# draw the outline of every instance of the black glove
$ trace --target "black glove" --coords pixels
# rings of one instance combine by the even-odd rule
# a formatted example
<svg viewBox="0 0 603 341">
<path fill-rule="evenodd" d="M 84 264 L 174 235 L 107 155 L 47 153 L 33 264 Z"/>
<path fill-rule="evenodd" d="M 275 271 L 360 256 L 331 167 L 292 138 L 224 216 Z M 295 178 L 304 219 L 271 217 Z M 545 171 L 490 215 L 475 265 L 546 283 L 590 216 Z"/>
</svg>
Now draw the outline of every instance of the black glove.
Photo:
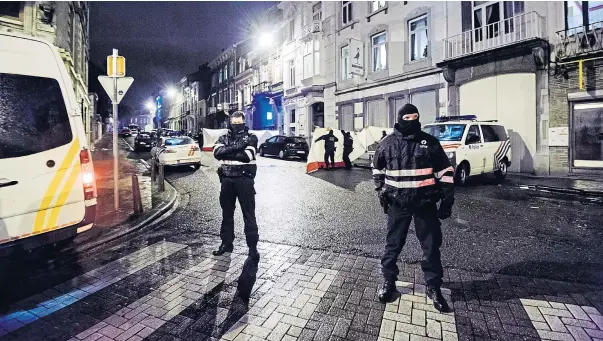
<svg viewBox="0 0 603 341">
<path fill-rule="evenodd" d="M 453 201 L 451 202 L 447 200 L 443 200 L 440 205 L 437 214 L 438 219 L 442 219 L 441 220 L 449 218 L 452 214 L 452 207 Z"/>
<path fill-rule="evenodd" d="M 390 204 L 390 200 L 385 190 L 381 189 L 375 189 L 379 191 L 378 196 L 381 207 L 383 208 L 384 214 L 387 214 L 389 209 Z"/>
</svg>

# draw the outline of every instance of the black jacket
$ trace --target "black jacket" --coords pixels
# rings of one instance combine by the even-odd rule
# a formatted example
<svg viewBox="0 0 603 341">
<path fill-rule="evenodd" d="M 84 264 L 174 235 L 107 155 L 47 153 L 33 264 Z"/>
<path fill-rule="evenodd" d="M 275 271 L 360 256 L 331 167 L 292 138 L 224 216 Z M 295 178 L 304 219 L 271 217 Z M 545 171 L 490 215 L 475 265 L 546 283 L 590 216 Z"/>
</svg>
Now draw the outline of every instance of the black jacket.
<svg viewBox="0 0 603 341">
<path fill-rule="evenodd" d="M 343 141 L 344 148 L 349 150 L 353 149 L 353 139 L 350 132 L 344 134 L 344 143 Z"/>
<path fill-rule="evenodd" d="M 321 140 L 324 140 L 325 147 L 325 151 L 335 151 L 336 149 L 336 142 L 338 142 L 338 138 L 333 135 L 327 134 L 325 134 L 314 141 L 317 142 Z"/>
<path fill-rule="evenodd" d="M 451 206 L 454 201 L 454 171 L 446 154 L 436 138 L 421 131 L 413 135 L 404 136 L 397 130 L 392 134 L 388 135 L 379 142 L 373 160 L 373 178 L 377 189 L 384 187 L 387 196 L 395 203 L 402 206 L 412 205 L 419 206 L 429 203 L 435 203 L 441 199 Z"/>
<path fill-rule="evenodd" d="M 227 134 L 221 136 L 216 143 L 213 150 L 214 157 L 222 162 L 220 168 L 223 176 L 228 177 L 233 177 L 248 176 L 254 179 L 257 172 L 256 157 L 258 141 L 257 137 L 253 134 L 249 133 L 247 127 L 245 130 L 235 135 L 230 129 Z"/>
</svg>

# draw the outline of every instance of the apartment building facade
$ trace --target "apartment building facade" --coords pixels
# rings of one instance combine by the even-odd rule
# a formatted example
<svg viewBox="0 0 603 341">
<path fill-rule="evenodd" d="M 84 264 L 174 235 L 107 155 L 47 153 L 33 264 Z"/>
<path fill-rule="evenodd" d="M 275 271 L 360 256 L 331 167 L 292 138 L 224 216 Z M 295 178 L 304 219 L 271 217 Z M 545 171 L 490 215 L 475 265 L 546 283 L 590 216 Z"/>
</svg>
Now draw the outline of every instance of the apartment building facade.
<svg viewBox="0 0 603 341">
<path fill-rule="evenodd" d="M 89 6 L 87 2 L 77 1 L 56 2 L 44 1 L 7 1 L 0 6 L 0 30 L 20 33 L 30 35 L 47 40 L 57 47 L 70 76 L 77 100 L 80 104 L 80 108 L 83 118 L 88 117 L 90 102 L 88 95 L 89 30 Z"/>
<path fill-rule="evenodd" d="M 208 115 L 208 127 L 213 128 L 222 128 L 226 126 L 226 120 L 228 115 L 238 108 L 235 102 L 235 67 L 237 59 L 237 44 L 233 44 L 222 52 L 216 59 L 209 63 L 209 67 L 211 71 L 211 83 L 209 100 L 210 104 Z"/>
</svg>

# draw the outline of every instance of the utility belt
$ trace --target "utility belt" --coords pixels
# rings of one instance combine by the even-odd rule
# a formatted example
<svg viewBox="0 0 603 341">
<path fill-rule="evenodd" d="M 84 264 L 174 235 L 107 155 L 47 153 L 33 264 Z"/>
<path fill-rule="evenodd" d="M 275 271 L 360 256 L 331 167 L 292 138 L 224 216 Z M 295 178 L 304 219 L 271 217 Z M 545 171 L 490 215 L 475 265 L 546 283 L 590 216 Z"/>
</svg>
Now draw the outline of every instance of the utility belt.
<svg viewBox="0 0 603 341">
<path fill-rule="evenodd" d="M 217 168 L 217 172 L 219 179 L 220 183 L 222 183 L 224 178 L 232 178 L 247 177 L 253 179 L 254 175 L 248 171 L 244 170 L 242 170 L 236 175 L 227 175 L 221 167 Z"/>
<path fill-rule="evenodd" d="M 251 160 L 251 161 L 246 163 L 244 162 L 237 161 L 231 160 L 223 160 L 222 159 L 221 164 L 226 165 L 237 165 L 241 166 L 248 165 L 254 165 L 256 164 L 256 160 Z"/>
</svg>

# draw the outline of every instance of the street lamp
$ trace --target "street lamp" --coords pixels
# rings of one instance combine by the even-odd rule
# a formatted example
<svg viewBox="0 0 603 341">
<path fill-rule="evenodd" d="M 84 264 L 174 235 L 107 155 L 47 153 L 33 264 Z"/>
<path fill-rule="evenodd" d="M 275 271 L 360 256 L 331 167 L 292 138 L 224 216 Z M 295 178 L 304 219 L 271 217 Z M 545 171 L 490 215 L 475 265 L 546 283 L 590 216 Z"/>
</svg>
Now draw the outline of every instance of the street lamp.
<svg viewBox="0 0 603 341">
<path fill-rule="evenodd" d="M 171 87 L 167 89 L 167 96 L 170 98 L 174 98 L 176 94 L 176 89 L 175 89 Z"/>
<path fill-rule="evenodd" d="M 155 109 L 155 105 L 153 101 L 152 100 L 148 100 L 145 104 L 146 108 L 150 111 L 153 111 Z"/>
<path fill-rule="evenodd" d="M 274 42 L 274 36 L 272 32 L 265 31 L 260 34 L 258 43 L 261 48 L 267 48 L 272 46 Z"/>
</svg>

